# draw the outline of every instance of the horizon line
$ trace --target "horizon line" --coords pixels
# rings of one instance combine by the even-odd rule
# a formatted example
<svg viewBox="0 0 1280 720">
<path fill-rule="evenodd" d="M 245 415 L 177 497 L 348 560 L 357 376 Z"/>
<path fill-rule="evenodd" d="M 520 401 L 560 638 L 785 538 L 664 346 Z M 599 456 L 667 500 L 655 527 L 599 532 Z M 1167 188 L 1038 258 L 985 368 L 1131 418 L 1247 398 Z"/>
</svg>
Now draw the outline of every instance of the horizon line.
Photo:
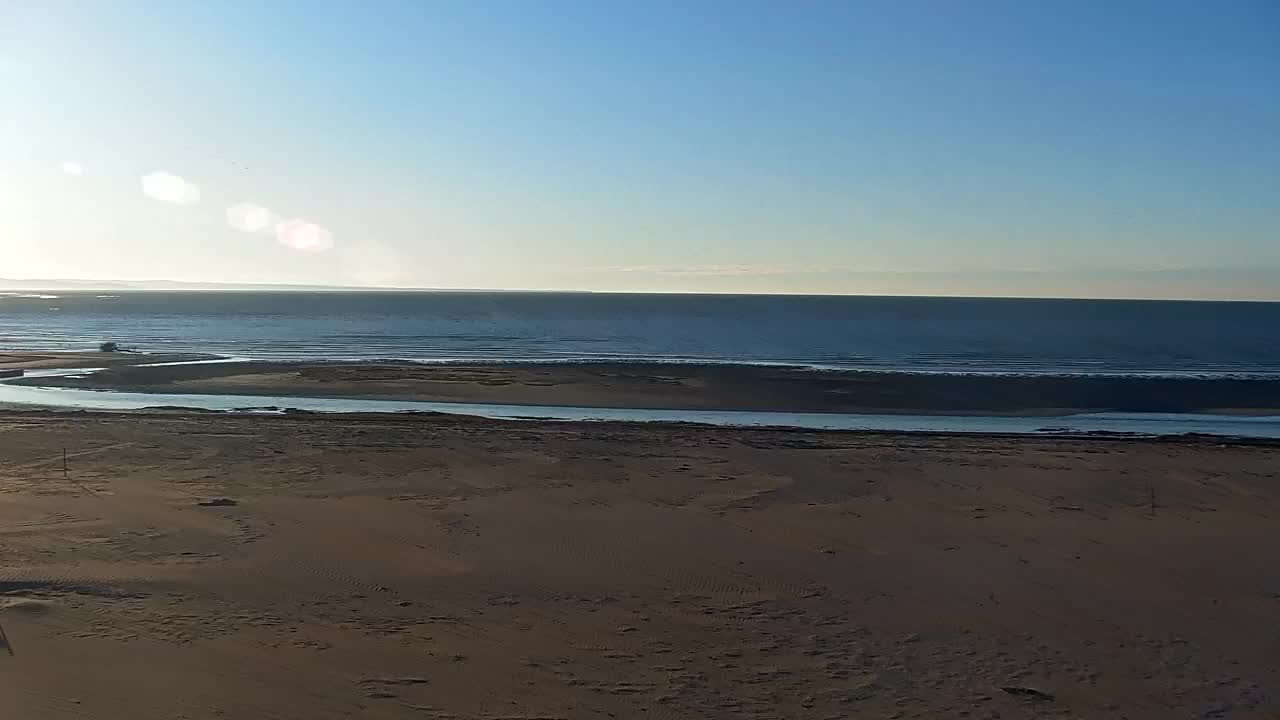
<svg viewBox="0 0 1280 720">
<path fill-rule="evenodd" d="M 423 287 L 393 286 L 313 285 L 306 284 L 198 281 L 147 280 L 14 279 L 0 279 L 0 296 L 36 291 L 77 292 L 247 292 L 412 293 L 528 293 L 563 294 L 704 296 L 749 297 L 833 297 L 1025 300 L 1250 303 L 1278 303 L 1280 298 L 1208 298 L 1186 297 L 965 294 L 877 293 L 748 292 L 679 290 L 606 290 L 543 288 Z M 1047 273 L 1053 271 L 1005 271 L 1023 273 Z M 1180 272 L 1166 270 L 1138 271 L 1139 272 Z M 8 285 L 12 282 L 25 283 L 21 286 Z M 161 287 L 145 287 L 149 284 L 165 286 Z M 49 285 L 36 285 L 44 282 L 53 283 Z"/>
</svg>

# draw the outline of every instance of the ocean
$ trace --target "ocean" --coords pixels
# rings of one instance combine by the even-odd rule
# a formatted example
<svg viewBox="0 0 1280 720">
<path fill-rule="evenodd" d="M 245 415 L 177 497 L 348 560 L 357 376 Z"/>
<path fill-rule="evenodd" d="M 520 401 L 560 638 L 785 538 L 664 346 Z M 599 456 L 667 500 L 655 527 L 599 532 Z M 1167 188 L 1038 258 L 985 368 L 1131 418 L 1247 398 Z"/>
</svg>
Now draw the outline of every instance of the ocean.
<svg viewBox="0 0 1280 720">
<path fill-rule="evenodd" d="M 84 292 L 0 293 L 0 350 L 87 350 L 108 339 L 144 352 L 205 352 L 259 359 L 402 359 L 424 361 L 641 361 L 779 364 L 881 371 L 1058 374 L 1280 375 L 1280 303 L 823 296 L 754 296 L 488 292 L 117 292 L 109 294 Z"/>
</svg>

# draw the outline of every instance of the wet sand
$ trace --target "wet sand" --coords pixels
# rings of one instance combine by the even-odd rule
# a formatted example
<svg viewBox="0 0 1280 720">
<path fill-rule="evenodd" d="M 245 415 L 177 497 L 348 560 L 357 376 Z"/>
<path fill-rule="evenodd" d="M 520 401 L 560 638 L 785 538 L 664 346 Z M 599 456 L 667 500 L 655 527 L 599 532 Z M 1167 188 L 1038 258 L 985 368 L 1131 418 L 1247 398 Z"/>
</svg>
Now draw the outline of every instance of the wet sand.
<svg viewBox="0 0 1280 720">
<path fill-rule="evenodd" d="M 620 408 L 870 413 L 1013 415 L 1059 415 L 1080 412 L 1127 412 L 1280 414 L 1280 379 L 937 375 L 827 371 L 796 368 L 666 364 L 473 364 L 244 362 L 162 367 L 116 366 L 84 378 L 32 379 L 20 382 L 69 387 L 150 392 L 296 396 Z"/>
<path fill-rule="evenodd" d="M 105 368 L 148 363 L 183 362 L 218 359 L 215 355 L 191 353 L 151 354 L 124 352 L 56 352 L 4 351 L 0 353 L 0 370 L 64 369 L 85 368 Z"/>
<path fill-rule="evenodd" d="M 455 417 L 357 416 L 289 417 L 28 412 L 0 414 L 0 620 L 10 653 L 0 646 L 0 696 L 6 718 L 452 718 L 1041 718 L 1275 718 L 1280 712 L 1280 582 L 1280 450 L 1274 445 L 794 432 L 659 425 L 518 423 Z"/>
</svg>

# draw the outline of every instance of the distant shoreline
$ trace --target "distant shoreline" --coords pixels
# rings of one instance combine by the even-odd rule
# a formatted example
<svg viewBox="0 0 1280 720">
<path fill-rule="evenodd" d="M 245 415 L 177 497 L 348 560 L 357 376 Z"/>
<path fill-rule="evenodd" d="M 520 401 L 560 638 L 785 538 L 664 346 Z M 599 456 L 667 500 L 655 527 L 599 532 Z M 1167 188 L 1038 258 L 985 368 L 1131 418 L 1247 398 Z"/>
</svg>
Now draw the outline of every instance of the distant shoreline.
<svg viewBox="0 0 1280 720">
<path fill-rule="evenodd" d="M 385 294 L 456 294 L 654 296 L 797 298 L 865 298 L 979 300 L 1035 300 L 1075 302 L 1227 303 L 1258 304 L 1280 303 L 1280 298 L 1259 296 L 1225 297 L 1148 296 L 1117 294 L 1094 296 L 1063 294 L 988 294 L 889 292 L 806 293 L 802 292 L 746 292 L 722 290 L 664 290 L 541 288 L 455 288 L 289 285 L 152 281 L 10 280 L 0 279 L 0 297 L 26 297 L 40 293 L 88 294 L 97 293 L 212 293 Z"/>
<path fill-rule="evenodd" d="M 1280 415 L 1280 378 L 937 374 L 813 369 L 781 366 L 642 363 L 522 363 L 516 362 L 427 364 L 403 361 L 367 362 L 238 361 L 152 366 L 139 364 L 217 359 L 208 355 L 136 355 L 112 353 L 0 353 L 0 368 L 104 368 L 96 372 L 74 377 L 30 377 L 8 381 L 12 384 L 132 392 L 392 400 L 566 407 L 828 413 L 966 415 L 1047 417 L 1096 412 Z"/>
</svg>

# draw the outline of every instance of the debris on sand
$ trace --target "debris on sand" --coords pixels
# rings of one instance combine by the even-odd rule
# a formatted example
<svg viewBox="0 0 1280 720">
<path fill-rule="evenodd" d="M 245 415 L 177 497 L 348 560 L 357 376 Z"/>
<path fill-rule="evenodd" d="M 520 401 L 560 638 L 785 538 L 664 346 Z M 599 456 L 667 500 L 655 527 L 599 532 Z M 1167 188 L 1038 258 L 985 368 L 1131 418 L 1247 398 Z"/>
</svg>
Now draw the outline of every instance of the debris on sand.
<svg viewBox="0 0 1280 720">
<path fill-rule="evenodd" d="M 1051 694 L 1034 688 L 1019 686 L 1007 686 L 999 688 L 1004 692 L 1016 696 L 1039 701 L 1051 701 L 1055 697 Z"/>
<path fill-rule="evenodd" d="M 362 685 L 398 685 L 403 686 L 424 684 L 428 683 L 428 679 L 418 676 L 406 676 L 402 677 L 365 678 L 361 682 Z"/>
<path fill-rule="evenodd" d="M 220 497 L 197 501 L 197 505 L 208 507 L 217 507 L 234 506 L 239 505 L 237 501 L 233 499 L 225 497 Z"/>
<path fill-rule="evenodd" d="M 17 598 L 0 601 L 0 611 L 13 611 L 34 614 L 39 614 L 47 612 L 52 609 L 52 605 L 49 601 L 31 598 Z"/>
</svg>

